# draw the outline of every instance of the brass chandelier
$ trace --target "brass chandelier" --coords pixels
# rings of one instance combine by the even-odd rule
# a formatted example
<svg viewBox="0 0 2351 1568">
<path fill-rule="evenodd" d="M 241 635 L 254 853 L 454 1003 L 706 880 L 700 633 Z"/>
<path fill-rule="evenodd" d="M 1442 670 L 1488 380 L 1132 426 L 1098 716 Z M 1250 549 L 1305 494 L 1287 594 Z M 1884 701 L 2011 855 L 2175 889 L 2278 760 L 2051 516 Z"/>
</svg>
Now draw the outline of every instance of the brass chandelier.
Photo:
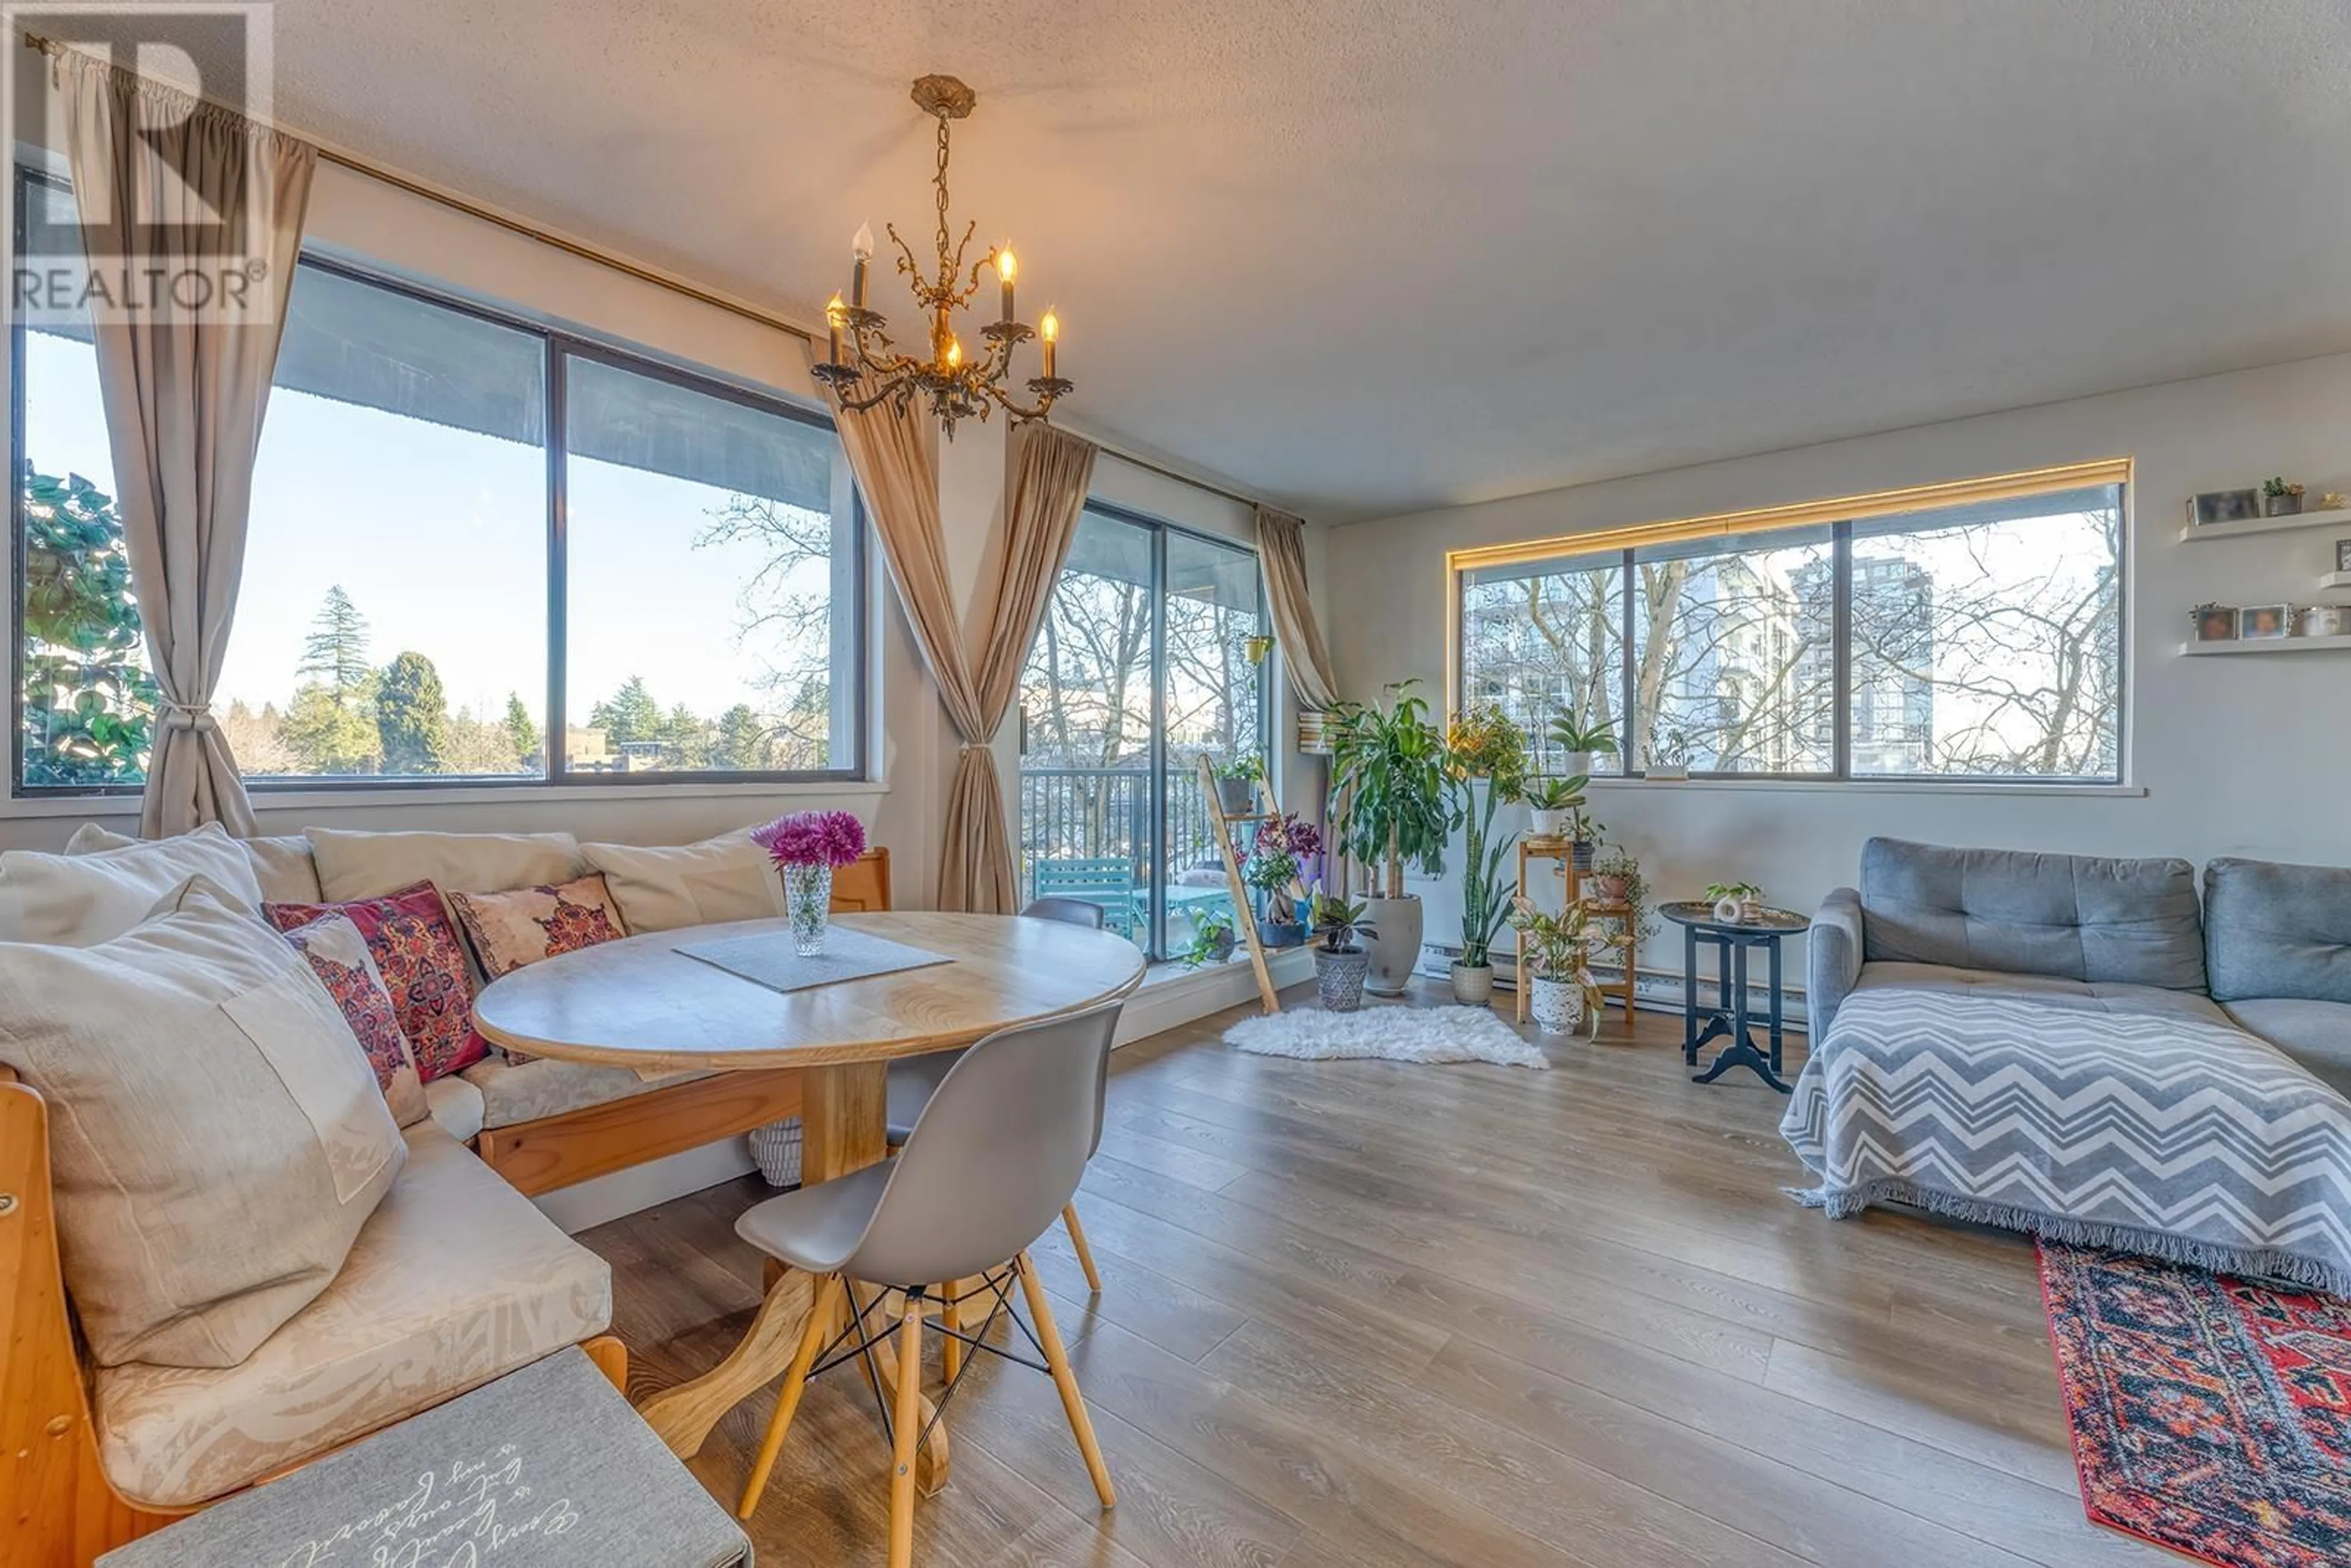
<svg viewBox="0 0 2351 1568">
<path fill-rule="evenodd" d="M 1001 406 L 1015 422 L 1046 419 L 1053 403 L 1072 390 L 1072 383 L 1056 374 L 1060 321 L 1050 308 L 1034 329 L 1018 319 L 1015 306 L 1017 261 L 1009 247 L 993 247 L 964 275 L 964 258 L 977 222 L 968 225 L 960 241 L 951 241 L 948 174 L 951 122 L 969 116 L 976 103 L 976 93 L 955 77 L 927 74 L 913 83 L 913 101 L 936 120 L 936 273 L 930 277 L 892 224 L 885 230 L 901 253 L 897 267 L 929 320 L 929 354 L 924 359 L 900 350 L 887 329 L 886 318 L 866 305 L 867 273 L 874 245 L 870 225 L 861 228 L 853 242 L 852 282 L 847 301 L 837 292 L 827 304 L 829 360 L 813 370 L 846 408 L 862 410 L 893 399 L 902 409 L 916 398 L 924 398 L 951 440 L 958 419 L 987 419 L 993 406 Z M 954 328 L 954 317 L 975 300 L 985 271 L 994 270 L 999 288 L 999 313 L 979 330 L 987 347 L 976 358 L 967 353 Z M 1041 373 L 1025 382 L 1034 401 L 1024 405 L 1008 387 L 1016 350 L 1032 337 L 1041 340 Z"/>
</svg>

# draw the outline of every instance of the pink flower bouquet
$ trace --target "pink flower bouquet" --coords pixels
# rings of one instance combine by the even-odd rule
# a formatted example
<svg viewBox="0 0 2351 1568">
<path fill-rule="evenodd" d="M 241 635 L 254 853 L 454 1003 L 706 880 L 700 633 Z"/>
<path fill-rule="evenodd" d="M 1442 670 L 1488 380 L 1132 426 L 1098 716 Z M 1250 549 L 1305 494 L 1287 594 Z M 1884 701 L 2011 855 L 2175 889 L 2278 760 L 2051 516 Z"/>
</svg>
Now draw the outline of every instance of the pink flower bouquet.
<svg viewBox="0 0 2351 1568">
<path fill-rule="evenodd" d="M 866 837 L 862 822 L 851 812 L 837 809 L 790 813 L 753 831 L 750 836 L 778 867 L 822 865 L 836 869 L 853 863 L 865 852 Z"/>
</svg>

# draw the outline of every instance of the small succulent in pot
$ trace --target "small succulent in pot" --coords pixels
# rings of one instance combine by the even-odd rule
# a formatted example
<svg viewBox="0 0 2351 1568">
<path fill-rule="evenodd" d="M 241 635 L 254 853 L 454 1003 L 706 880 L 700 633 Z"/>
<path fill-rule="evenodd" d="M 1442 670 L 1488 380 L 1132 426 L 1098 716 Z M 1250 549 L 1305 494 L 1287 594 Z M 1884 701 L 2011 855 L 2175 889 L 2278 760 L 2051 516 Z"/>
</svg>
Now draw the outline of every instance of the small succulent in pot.
<svg viewBox="0 0 2351 1568">
<path fill-rule="evenodd" d="M 2298 515 L 2302 509 L 2305 487 L 2298 483 L 2288 483 L 2279 475 L 2264 481 L 2262 488 L 2264 516 L 2278 517 Z"/>
</svg>

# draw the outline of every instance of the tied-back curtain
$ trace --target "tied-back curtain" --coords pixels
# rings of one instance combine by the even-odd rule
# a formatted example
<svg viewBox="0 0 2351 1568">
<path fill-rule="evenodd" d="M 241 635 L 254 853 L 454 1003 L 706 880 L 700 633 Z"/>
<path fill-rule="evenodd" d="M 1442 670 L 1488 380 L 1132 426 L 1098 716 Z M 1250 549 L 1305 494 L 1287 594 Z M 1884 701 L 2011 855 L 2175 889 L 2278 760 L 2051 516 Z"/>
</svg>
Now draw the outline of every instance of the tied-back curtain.
<svg viewBox="0 0 2351 1568">
<path fill-rule="evenodd" d="M 72 176 L 93 281 L 115 284 L 113 299 L 93 301 L 92 330 L 131 580 L 161 701 L 142 804 L 142 834 L 159 838 L 219 821 L 233 833 L 250 837 L 256 826 L 235 762 L 210 711 L 234 621 L 246 536 L 253 472 L 315 167 L 316 148 L 89 56 L 60 48 L 53 53 L 52 80 L 64 106 Z"/>
<path fill-rule="evenodd" d="M 977 695 L 982 736 L 993 737 L 1010 711 L 1030 649 L 1040 629 L 1088 496 L 1098 449 L 1092 444 L 1045 424 L 1029 422 L 1009 433 L 1002 540 L 992 584 L 984 585 L 984 643 L 977 653 Z M 995 757 L 987 744 L 966 744 L 959 760 L 946 820 L 942 905 L 1009 914 L 1017 905 L 1016 869 Z M 967 903 L 948 904 L 950 887 L 961 890 Z"/>
<path fill-rule="evenodd" d="M 1301 519 L 1260 506 L 1255 514 L 1260 561 L 1276 635 L 1283 653 L 1289 683 L 1302 711 L 1318 712 L 1330 708 L 1339 700 L 1330 658 L 1310 604 Z"/>
</svg>

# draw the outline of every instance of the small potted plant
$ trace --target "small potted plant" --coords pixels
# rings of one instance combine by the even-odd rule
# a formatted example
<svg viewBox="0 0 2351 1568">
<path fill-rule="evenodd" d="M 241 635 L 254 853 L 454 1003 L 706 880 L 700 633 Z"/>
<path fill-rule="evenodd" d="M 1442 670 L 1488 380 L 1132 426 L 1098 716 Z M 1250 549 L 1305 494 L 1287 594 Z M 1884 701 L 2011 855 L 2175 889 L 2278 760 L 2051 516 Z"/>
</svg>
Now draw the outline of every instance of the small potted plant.
<svg viewBox="0 0 2351 1568">
<path fill-rule="evenodd" d="M 1690 741 L 1687 732 L 1675 728 L 1651 743 L 1644 771 L 1646 779 L 1656 782 L 1687 780 Z"/>
<path fill-rule="evenodd" d="M 1256 784 L 1264 778 L 1263 759 L 1254 752 L 1212 763 L 1218 809 L 1226 817 L 1253 814 L 1257 809 Z"/>
<path fill-rule="evenodd" d="M 766 851 L 780 876 L 787 915 L 797 952 L 803 957 L 821 953 L 826 936 L 834 870 L 855 862 L 865 851 L 865 832 L 860 819 L 846 810 L 826 810 L 791 813 L 752 831 L 751 840 Z"/>
<path fill-rule="evenodd" d="M 1600 990 L 1589 967 L 1590 945 L 1589 915 L 1581 904 L 1573 904 L 1556 915 L 1541 910 L 1530 900 L 1520 895 L 1511 901 L 1510 923 L 1520 936 L 1520 954 L 1529 967 L 1520 979 L 1529 987 L 1530 1010 L 1540 1031 L 1556 1034 L 1571 1033 L 1589 1019 L 1595 1038 L 1603 1004 Z"/>
<path fill-rule="evenodd" d="M 1573 708 L 1563 708 L 1549 726 L 1549 739 L 1566 752 L 1563 766 L 1569 775 L 1588 775 L 1593 771 L 1594 757 L 1616 755 L 1618 748 L 1611 720 L 1596 717 L 1588 727 L 1582 723 Z"/>
<path fill-rule="evenodd" d="M 1586 802 L 1583 790 L 1589 782 L 1588 775 L 1580 774 L 1569 779 L 1545 779 L 1530 781 L 1525 793 L 1531 814 L 1530 841 L 1553 844 L 1568 837 L 1572 819 Z"/>
<path fill-rule="evenodd" d="M 1232 918 L 1219 912 L 1195 915 L 1190 942 L 1181 956 L 1181 961 L 1192 968 L 1228 962 L 1235 949 L 1236 938 Z"/>
<path fill-rule="evenodd" d="M 1605 826 L 1588 815 L 1583 801 L 1580 798 L 1571 811 L 1567 835 L 1571 843 L 1573 868 L 1580 873 L 1593 871 Z"/>
<path fill-rule="evenodd" d="M 1713 904 L 1716 918 L 1724 923 L 1750 923 L 1760 919 L 1762 912 L 1762 889 L 1750 883 L 1713 883 L 1707 886 L 1705 897 Z"/>
<path fill-rule="evenodd" d="M 1318 883 L 1309 902 L 1309 921 L 1317 941 L 1313 950 L 1320 999 L 1325 1011 L 1350 1012 L 1360 1009 L 1370 955 L 1355 937 L 1371 930 L 1364 904 L 1324 894 Z"/>
<path fill-rule="evenodd" d="M 2264 516 L 2274 517 L 2298 515 L 2302 509 L 2305 487 L 2299 483 L 2290 484 L 2278 476 L 2264 481 L 2262 489 Z"/>
<path fill-rule="evenodd" d="M 1296 946 L 1305 939 L 1305 924 L 1298 918 L 1297 901 L 1302 895 L 1304 863 L 1321 853 L 1321 835 L 1316 826 L 1286 812 L 1261 825 L 1253 841 L 1243 872 L 1244 881 L 1262 895 L 1264 915 L 1259 923 L 1259 935 L 1269 946 Z"/>
</svg>

